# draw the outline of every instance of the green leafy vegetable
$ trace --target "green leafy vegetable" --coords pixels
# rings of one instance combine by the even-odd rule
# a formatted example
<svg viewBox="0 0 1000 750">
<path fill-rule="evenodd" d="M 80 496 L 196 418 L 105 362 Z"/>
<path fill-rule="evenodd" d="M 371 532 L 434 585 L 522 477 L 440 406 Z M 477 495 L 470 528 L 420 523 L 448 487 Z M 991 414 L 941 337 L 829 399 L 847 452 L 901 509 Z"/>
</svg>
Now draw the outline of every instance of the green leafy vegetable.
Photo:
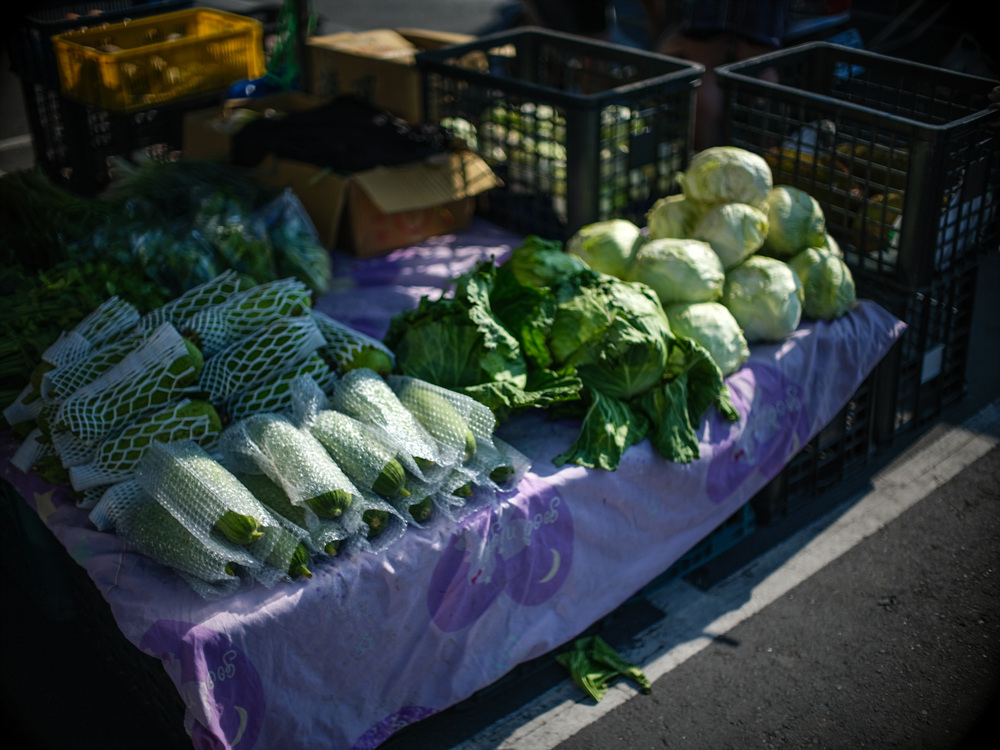
<svg viewBox="0 0 1000 750">
<path fill-rule="evenodd" d="M 842 258 L 819 248 L 805 248 L 787 261 L 800 280 L 803 291 L 803 315 L 816 320 L 833 320 L 845 314 L 856 303 L 856 289 L 852 273 Z"/>
<path fill-rule="evenodd" d="M 710 205 L 736 202 L 748 204 L 756 208 L 762 208 L 773 185 L 773 176 L 769 165 L 762 157 L 752 152 L 734 146 L 717 146 L 705 149 L 695 154 L 684 172 L 678 173 L 677 178 L 683 193 L 687 198 L 701 204 Z"/>
<path fill-rule="evenodd" d="M 600 701 L 606 694 L 611 684 L 622 678 L 630 680 L 637 684 L 641 691 L 647 694 L 651 692 L 651 683 L 639 667 L 623 658 L 601 637 L 597 635 L 576 639 L 570 649 L 555 656 L 556 662 L 568 669 L 574 682 L 596 701 Z"/>
<path fill-rule="evenodd" d="M 797 328 L 802 316 L 803 292 L 799 278 L 786 262 L 765 256 L 754 255 L 728 272 L 721 302 L 729 309 L 741 327 L 748 343 L 782 341 Z"/>
<path fill-rule="evenodd" d="M 499 422 L 526 408 L 549 407 L 551 413 L 580 419 L 580 429 L 572 444 L 552 460 L 614 471 L 628 447 L 655 433 L 657 450 L 673 460 L 689 461 L 698 456 L 695 429 L 708 405 L 715 403 L 727 418 L 737 418 L 728 405 L 728 392 L 722 374 L 706 350 L 692 341 L 681 341 L 672 333 L 667 316 L 655 292 L 644 284 L 626 281 L 563 260 L 569 256 L 560 243 L 529 236 L 504 264 L 484 263 L 457 279 L 454 294 L 422 299 L 417 310 L 401 314 L 392 320 L 384 343 L 395 351 L 399 372 L 467 394 L 493 409 Z"/>
<path fill-rule="evenodd" d="M 826 226 L 824 213 L 818 201 L 805 191 L 792 186 L 780 185 L 774 187 L 768 195 L 766 207 L 768 218 L 766 238 L 763 244 L 763 252 L 774 257 L 786 260 L 801 250 L 810 247 L 822 247 L 826 242 Z"/>
<path fill-rule="evenodd" d="M 589 224 L 583 227 L 567 240 L 565 249 L 567 253 L 579 257 L 593 270 L 620 278 L 624 278 L 631 264 L 636 245 L 642 238 L 640 228 L 630 221 L 623 219 L 610 219 Z"/>
</svg>

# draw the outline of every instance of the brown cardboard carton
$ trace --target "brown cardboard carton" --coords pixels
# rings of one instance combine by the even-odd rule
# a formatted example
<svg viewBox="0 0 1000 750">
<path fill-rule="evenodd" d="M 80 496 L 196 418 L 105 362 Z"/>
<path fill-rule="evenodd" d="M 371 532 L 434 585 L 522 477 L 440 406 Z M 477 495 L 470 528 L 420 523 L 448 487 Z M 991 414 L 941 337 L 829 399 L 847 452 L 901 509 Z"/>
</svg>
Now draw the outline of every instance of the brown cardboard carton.
<svg viewBox="0 0 1000 750">
<path fill-rule="evenodd" d="M 470 41 L 475 38 L 468 35 L 417 29 L 377 29 L 363 32 L 349 32 L 312 37 L 308 40 L 309 78 L 306 88 L 309 93 L 330 98 L 343 95 L 354 95 L 373 105 L 384 109 L 410 123 L 418 123 L 424 120 L 421 76 L 415 65 L 415 56 L 419 51 Z"/>
<path fill-rule="evenodd" d="M 278 189 L 292 189 L 309 215 L 324 247 L 341 249 L 360 256 L 373 256 L 467 226 L 474 211 L 475 196 L 500 184 L 488 165 L 471 152 L 451 152 L 417 163 L 388 167 L 380 167 L 345 175 L 303 162 L 269 155 L 250 172 L 250 178 L 259 184 Z M 228 161 L 231 139 L 249 112 L 267 117 L 269 112 L 303 111 L 324 102 L 322 98 L 299 92 L 291 93 L 188 113 L 184 122 L 184 157 Z"/>
</svg>

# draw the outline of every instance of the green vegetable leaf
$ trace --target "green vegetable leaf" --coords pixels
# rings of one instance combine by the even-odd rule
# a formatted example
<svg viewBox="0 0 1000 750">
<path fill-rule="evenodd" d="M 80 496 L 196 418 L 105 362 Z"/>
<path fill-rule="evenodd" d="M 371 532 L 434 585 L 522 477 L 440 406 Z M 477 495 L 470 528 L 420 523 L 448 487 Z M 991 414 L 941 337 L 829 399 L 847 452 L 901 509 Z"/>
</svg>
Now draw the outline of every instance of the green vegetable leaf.
<svg viewBox="0 0 1000 750">
<path fill-rule="evenodd" d="M 626 449 L 643 439 L 649 429 L 649 421 L 643 413 L 635 410 L 626 402 L 592 390 L 589 392 L 590 404 L 584 415 L 581 429 L 570 448 L 552 460 L 556 466 L 572 463 L 589 468 L 599 468 L 607 470 L 616 470 Z"/>
<path fill-rule="evenodd" d="M 644 694 L 651 693 L 651 683 L 638 666 L 626 661 L 599 636 L 576 639 L 570 650 L 558 654 L 554 657 L 558 663 L 568 669 L 574 682 L 597 702 L 605 696 L 610 685 L 620 678 L 626 678 L 636 683 Z"/>
</svg>

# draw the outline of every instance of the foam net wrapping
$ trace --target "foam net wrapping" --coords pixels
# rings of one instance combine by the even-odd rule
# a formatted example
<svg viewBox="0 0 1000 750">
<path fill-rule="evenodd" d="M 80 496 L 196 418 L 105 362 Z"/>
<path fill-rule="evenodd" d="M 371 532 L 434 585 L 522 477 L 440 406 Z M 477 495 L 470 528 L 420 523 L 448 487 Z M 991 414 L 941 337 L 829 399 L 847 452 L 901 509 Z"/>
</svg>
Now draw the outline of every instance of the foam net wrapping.
<svg viewBox="0 0 1000 750">
<path fill-rule="evenodd" d="M 315 309 L 310 311 L 310 315 L 317 325 L 324 338 L 324 350 L 335 362 L 339 363 L 339 371 L 343 372 L 349 369 L 345 364 L 360 361 L 360 355 L 367 349 L 374 350 L 386 356 L 391 367 L 395 362 L 395 355 L 382 341 L 357 330 L 333 318 L 324 312 Z"/>
<path fill-rule="evenodd" d="M 66 430 L 83 440 L 87 440 L 104 437 L 133 417 L 168 402 L 179 395 L 197 379 L 197 366 L 183 338 L 172 324 L 167 323 L 160 326 L 139 346 L 95 380 L 81 388 L 60 404 L 53 426 L 55 430 Z"/>
<path fill-rule="evenodd" d="M 335 385 L 330 401 L 331 407 L 361 421 L 378 427 L 393 438 L 411 459 L 409 469 L 422 479 L 426 479 L 443 465 L 437 442 L 402 403 L 383 378 L 367 367 L 346 372 Z"/>
<path fill-rule="evenodd" d="M 263 473 L 284 489 L 293 504 L 306 505 L 323 517 L 343 517 L 346 521 L 354 515 L 348 511 L 361 499 L 359 491 L 318 440 L 284 415 L 271 413 L 259 413 L 230 425 L 223 433 L 220 443 L 220 449 L 228 465 L 240 471 Z"/>
<path fill-rule="evenodd" d="M 142 318 L 136 306 L 114 295 L 103 302 L 86 316 L 70 331 L 63 334 L 45 350 L 42 356 L 43 361 L 58 366 L 74 360 L 84 355 L 91 350 L 135 327 Z"/>
<path fill-rule="evenodd" d="M 228 269 L 211 280 L 187 290 L 163 305 L 142 316 L 138 324 L 139 329 L 154 329 L 166 321 L 180 326 L 188 318 L 201 310 L 221 304 L 232 295 L 240 291 L 242 283 L 240 274 L 234 270 Z"/>
<path fill-rule="evenodd" d="M 110 369 L 143 343 L 152 334 L 152 330 L 133 330 L 92 349 L 82 356 L 45 373 L 42 377 L 39 390 L 42 398 L 49 403 L 59 403 Z"/>
<path fill-rule="evenodd" d="M 43 353 L 38 372 L 44 377 L 43 364 L 50 370 L 59 368 L 85 356 L 124 329 L 134 326 L 139 317 L 137 309 L 128 302 L 112 297 L 104 302 L 89 314 L 69 332 L 64 331 Z M 33 373 L 32 380 L 11 403 L 4 408 L 3 415 L 11 425 L 36 420 L 43 405 L 40 399 L 41 380 Z"/>
<path fill-rule="evenodd" d="M 226 413 L 231 420 L 242 419 L 261 412 L 282 412 L 293 413 L 295 408 L 295 394 L 293 385 L 299 377 L 308 377 L 323 392 L 331 391 L 337 379 L 336 372 L 322 356 L 314 353 L 301 363 L 292 366 L 278 372 L 268 379 L 235 394 L 226 401 L 224 408 Z"/>
<path fill-rule="evenodd" d="M 96 486 L 131 478 L 139 461 L 153 440 L 167 442 L 189 439 L 210 450 L 221 433 L 221 422 L 215 409 L 209 402 L 187 398 L 182 398 L 159 410 L 152 412 L 129 423 L 114 435 L 102 441 L 94 453 L 93 460 L 83 465 L 69 467 L 70 482 L 74 489 L 80 491 Z"/>
<path fill-rule="evenodd" d="M 268 379 L 278 372 L 304 361 L 323 344 L 324 338 L 309 315 L 284 317 L 261 327 L 206 360 L 200 377 L 199 386 L 213 403 L 222 402 L 232 396 Z"/>
<path fill-rule="evenodd" d="M 304 314 L 311 308 L 311 292 L 305 284 L 293 278 L 285 278 L 266 282 L 232 294 L 220 303 L 195 312 L 178 325 L 185 334 L 191 334 L 205 355 L 209 357 L 257 330 L 283 317 Z"/>
</svg>

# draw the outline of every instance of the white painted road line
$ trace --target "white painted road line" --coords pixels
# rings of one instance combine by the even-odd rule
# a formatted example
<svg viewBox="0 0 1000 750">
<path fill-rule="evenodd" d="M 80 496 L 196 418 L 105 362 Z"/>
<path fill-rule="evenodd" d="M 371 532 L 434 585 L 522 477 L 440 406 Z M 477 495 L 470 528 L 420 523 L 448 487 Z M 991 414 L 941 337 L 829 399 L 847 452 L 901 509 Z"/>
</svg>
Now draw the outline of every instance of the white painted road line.
<svg viewBox="0 0 1000 750">
<path fill-rule="evenodd" d="M 704 592 L 678 579 L 650 596 L 650 602 L 668 613 L 661 622 L 642 632 L 636 639 L 637 646 L 621 653 L 624 658 L 639 665 L 653 682 L 708 646 L 714 640 L 767 606 L 909 509 L 1000 443 L 1000 402 L 994 402 L 963 425 L 954 427 L 873 477 L 872 487 L 789 537 L 710 590 Z M 516 750 L 545 750 L 556 745 L 637 695 L 636 689 L 625 680 L 613 685 L 599 704 L 581 703 L 579 689 L 568 680 L 453 749 L 480 750 L 484 747 Z"/>
<path fill-rule="evenodd" d="M 22 135 L 0 140 L 0 152 L 22 148 L 30 148 L 32 144 L 32 137 L 29 135 Z"/>
</svg>

